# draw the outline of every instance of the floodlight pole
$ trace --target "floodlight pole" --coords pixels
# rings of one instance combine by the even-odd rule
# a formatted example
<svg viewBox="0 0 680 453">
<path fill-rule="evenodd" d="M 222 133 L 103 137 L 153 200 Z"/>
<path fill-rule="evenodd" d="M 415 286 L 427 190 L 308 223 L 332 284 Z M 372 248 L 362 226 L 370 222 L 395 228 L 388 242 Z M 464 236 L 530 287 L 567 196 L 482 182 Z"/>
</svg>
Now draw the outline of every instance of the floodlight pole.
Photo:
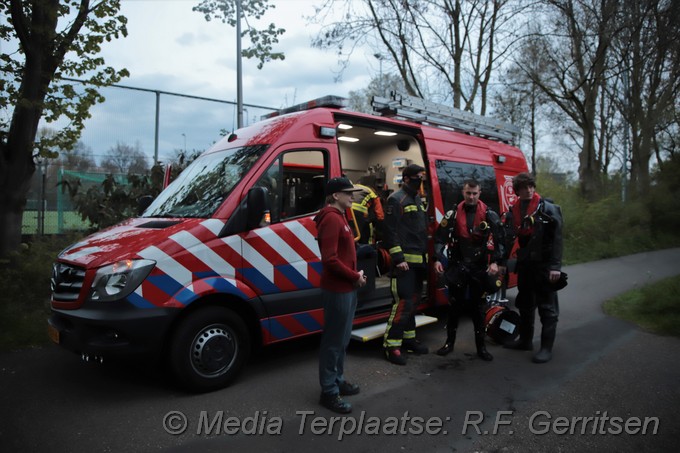
<svg viewBox="0 0 680 453">
<path fill-rule="evenodd" d="M 237 51 L 237 128 L 241 128 L 243 125 L 243 104 L 242 81 L 242 61 L 241 38 L 241 0 L 236 0 L 236 11 Z"/>
<path fill-rule="evenodd" d="M 154 144 L 154 160 L 153 165 L 156 165 L 159 161 L 159 122 L 160 100 L 160 92 L 156 90 L 155 94 L 156 100 L 155 121 Z"/>
<path fill-rule="evenodd" d="M 374 57 L 379 60 L 379 86 L 380 96 L 384 95 L 383 83 L 382 66 L 382 62 L 384 58 L 382 54 L 378 53 L 374 53 Z"/>
</svg>

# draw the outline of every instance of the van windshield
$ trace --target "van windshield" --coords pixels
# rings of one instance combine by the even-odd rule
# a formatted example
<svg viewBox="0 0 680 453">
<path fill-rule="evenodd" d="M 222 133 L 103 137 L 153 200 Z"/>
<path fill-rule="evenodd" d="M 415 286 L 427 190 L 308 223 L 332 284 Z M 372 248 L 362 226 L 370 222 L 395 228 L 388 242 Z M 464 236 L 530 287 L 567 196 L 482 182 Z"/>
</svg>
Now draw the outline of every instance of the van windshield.
<svg viewBox="0 0 680 453">
<path fill-rule="evenodd" d="M 258 145 L 231 149 L 213 153 L 199 157 L 180 174 L 153 202 L 143 213 L 142 217 L 173 217 L 210 218 L 224 200 L 252 166 L 262 156 L 268 145 Z"/>
</svg>

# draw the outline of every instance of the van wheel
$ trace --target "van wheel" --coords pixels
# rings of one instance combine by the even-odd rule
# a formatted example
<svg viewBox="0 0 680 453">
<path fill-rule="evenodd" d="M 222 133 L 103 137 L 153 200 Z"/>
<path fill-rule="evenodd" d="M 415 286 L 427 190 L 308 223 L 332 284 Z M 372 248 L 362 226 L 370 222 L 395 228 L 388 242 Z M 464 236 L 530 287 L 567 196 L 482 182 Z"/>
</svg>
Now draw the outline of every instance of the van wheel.
<svg viewBox="0 0 680 453">
<path fill-rule="evenodd" d="M 243 367 L 250 352 L 250 339 L 244 322 L 234 311 L 221 307 L 207 307 L 191 314 L 181 322 L 172 339 L 169 355 L 171 369 L 181 385 L 191 391 L 200 392 L 207 392 L 223 388 L 232 382 Z"/>
</svg>

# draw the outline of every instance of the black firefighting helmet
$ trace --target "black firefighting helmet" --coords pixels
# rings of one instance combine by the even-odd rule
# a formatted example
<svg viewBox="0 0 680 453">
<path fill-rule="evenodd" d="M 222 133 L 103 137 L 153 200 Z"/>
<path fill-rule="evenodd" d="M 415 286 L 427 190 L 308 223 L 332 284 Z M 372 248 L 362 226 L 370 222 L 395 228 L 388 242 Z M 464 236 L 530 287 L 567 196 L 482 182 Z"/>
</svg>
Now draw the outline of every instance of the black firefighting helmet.
<svg viewBox="0 0 680 453">
<path fill-rule="evenodd" d="M 484 291 L 488 294 L 493 294 L 500 290 L 502 286 L 502 280 L 499 274 L 494 275 L 486 274 L 482 282 Z"/>
<path fill-rule="evenodd" d="M 566 273 L 560 271 L 560 278 L 554 282 L 549 281 L 549 272 L 542 273 L 542 281 L 544 289 L 548 291 L 559 291 L 568 285 L 567 279 L 568 277 Z"/>
</svg>

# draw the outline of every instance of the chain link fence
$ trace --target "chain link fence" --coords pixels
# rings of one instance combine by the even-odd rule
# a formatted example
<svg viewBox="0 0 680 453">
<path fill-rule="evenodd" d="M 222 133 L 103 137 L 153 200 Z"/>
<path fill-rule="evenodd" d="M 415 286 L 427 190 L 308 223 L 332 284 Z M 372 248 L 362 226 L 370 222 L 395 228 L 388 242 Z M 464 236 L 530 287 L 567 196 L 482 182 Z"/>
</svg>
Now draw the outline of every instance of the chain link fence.
<svg viewBox="0 0 680 453">
<path fill-rule="evenodd" d="M 88 157 L 93 160 L 95 168 L 100 168 L 102 162 L 114 147 L 124 145 L 140 150 L 144 155 L 149 168 L 155 162 L 168 163 L 180 153 L 191 154 L 206 150 L 225 133 L 232 131 L 236 126 L 236 102 L 205 97 L 120 85 L 98 89 L 106 99 L 105 103 L 95 106 L 91 110 L 92 117 L 86 121 L 80 142 Z M 79 179 L 81 184 L 79 191 L 83 192 L 93 185 L 100 185 L 111 171 L 102 169 L 79 170 L 76 162 L 69 164 L 67 159 L 43 159 L 38 163 L 32 179 L 22 222 L 22 235 L 51 235 L 86 230 L 91 227 L 74 208 L 69 192 L 63 185 L 64 181 Z M 244 125 L 251 124 L 275 109 L 259 105 L 243 104 Z M 61 83 L 69 83 L 82 89 L 84 83 L 75 79 L 66 79 Z M 117 182 L 125 184 L 127 180 L 126 174 L 113 174 Z M 59 127 L 58 123 L 49 127 Z"/>
<path fill-rule="evenodd" d="M 61 163 L 43 163 L 38 166 L 33 177 L 23 217 L 22 230 L 22 235 L 51 235 L 87 231 L 91 225 L 87 220 L 83 220 L 75 208 L 69 192 L 65 185 L 66 181 L 72 182 L 78 180 L 80 184 L 79 191 L 86 192 L 90 187 L 101 184 L 107 176 L 108 172 L 91 171 L 85 172 L 67 168 Z M 113 174 L 116 181 L 121 184 L 127 184 L 127 175 Z"/>
</svg>

